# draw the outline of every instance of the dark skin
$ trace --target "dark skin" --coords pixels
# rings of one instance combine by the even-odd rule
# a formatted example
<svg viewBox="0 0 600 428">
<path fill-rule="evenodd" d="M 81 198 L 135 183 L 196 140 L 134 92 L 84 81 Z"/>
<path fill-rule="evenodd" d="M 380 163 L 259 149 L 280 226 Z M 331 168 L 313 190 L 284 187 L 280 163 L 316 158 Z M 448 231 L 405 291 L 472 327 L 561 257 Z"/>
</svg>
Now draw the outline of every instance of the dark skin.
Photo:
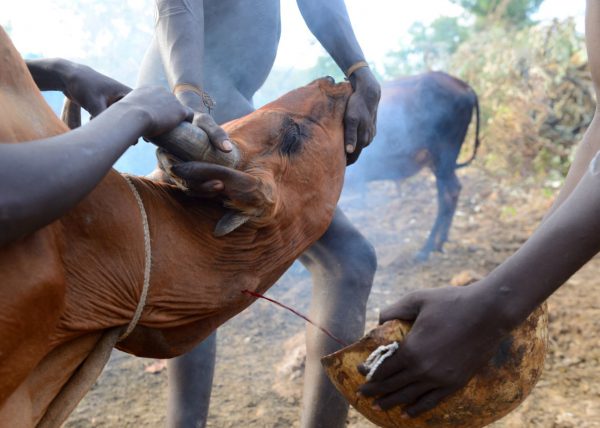
<svg viewBox="0 0 600 428">
<path fill-rule="evenodd" d="M 554 205 L 537 230 L 519 250 L 482 280 L 468 287 L 452 287 L 412 292 L 382 312 L 379 320 L 401 319 L 414 322 L 413 328 L 396 353 L 384 362 L 374 375 L 372 381 L 363 385 L 359 391 L 362 395 L 377 397 L 374 404 L 385 410 L 397 405 L 406 405 L 405 410 L 408 416 L 415 416 L 434 407 L 448 395 L 465 385 L 477 370 L 488 361 L 505 335 L 525 320 L 527 316 L 586 263 L 600 251 L 600 123 L 600 119 L 596 114 L 580 145 L 564 185 Z M 597 95 L 600 85 L 600 0 L 588 0 L 586 15 L 586 41 L 591 72 Z"/>
<path fill-rule="evenodd" d="M 140 78 L 141 83 L 161 83 L 174 90 L 178 84 L 191 84 L 209 93 L 217 101 L 212 113 L 217 123 L 223 123 L 254 111 L 252 97 L 267 78 L 276 56 L 281 29 L 279 0 L 263 0 L 256 2 L 241 0 L 157 0 L 158 17 L 155 37 L 144 61 Z M 355 341 L 364 330 L 366 304 L 376 264 L 374 250 L 338 209 L 327 233 L 299 259 L 312 273 L 314 286 L 310 312 L 311 318 L 347 342 Z M 214 333 L 191 352 L 168 362 L 169 378 L 169 409 L 167 425 L 173 427 L 202 426 L 206 423 L 216 348 L 216 337 Z M 307 358 L 301 427 L 321 426 L 332 428 L 344 426 L 348 405 L 326 378 L 319 361 L 320 357 L 339 349 L 338 344 L 310 327 L 307 331 Z M 355 36 L 343 0 L 298 0 L 298 6 L 309 28 L 343 71 L 365 58 Z M 348 164 L 352 164 L 374 136 L 380 87 L 369 68 L 359 68 L 349 79 L 354 90 L 348 104 L 345 116 L 345 142 Z M 200 95 L 190 89 L 176 93 L 181 102 L 197 112 L 206 113 L 207 109 Z M 211 187 L 223 185 L 217 180 L 210 183 L 189 183 L 196 193 L 212 196 Z M 220 141 L 212 141 L 215 146 L 224 148 Z"/>
<path fill-rule="evenodd" d="M 28 65 L 35 80 L 41 90 L 60 90 L 87 110 L 96 118 L 81 128 L 53 137 L 18 144 L 0 143 L 0 242 L 1 246 L 33 232 L 57 219 L 87 195 L 102 179 L 122 153 L 142 136 L 149 137 L 166 132 L 185 120 L 191 120 L 192 111 L 181 105 L 172 94 L 160 87 L 146 87 L 133 90 L 89 68 L 62 59 L 28 61 Z"/>
</svg>

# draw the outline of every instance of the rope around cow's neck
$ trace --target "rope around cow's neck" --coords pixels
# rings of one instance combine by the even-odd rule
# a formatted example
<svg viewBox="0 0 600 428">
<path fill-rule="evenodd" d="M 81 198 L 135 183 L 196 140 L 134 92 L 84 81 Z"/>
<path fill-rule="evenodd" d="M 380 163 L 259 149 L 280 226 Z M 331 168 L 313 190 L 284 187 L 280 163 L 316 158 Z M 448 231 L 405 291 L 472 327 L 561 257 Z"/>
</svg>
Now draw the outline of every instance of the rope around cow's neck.
<svg viewBox="0 0 600 428">
<path fill-rule="evenodd" d="M 128 176 L 123 175 L 137 202 L 141 214 L 144 233 L 145 263 L 143 289 L 134 316 L 123 333 L 119 335 L 119 328 L 106 331 L 82 364 L 76 370 L 49 405 L 37 426 L 39 428 L 53 428 L 61 426 L 97 379 L 110 356 L 112 350 L 117 343 L 125 338 L 132 332 L 140 318 L 145 304 L 149 286 L 151 263 L 151 251 L 149 227 L 146 212 L 141 198 L 137 190 Z"/>
<path fill-rule="evenodd" d="M 140 195 L 135 186 L 128 175 L 122 175 L 134 195 L 141 213 L 144 236 L 145 261 L 143 285 L 142 292 L 136 309 L 132 319 L 127 327 L 117 341 L 123 341 L 135 328 L 139 320 L 144 309 L 148 292 L 150 281 L 150 275 L 152 259 L 149 225 L 146 212 Z"/>
</svg>

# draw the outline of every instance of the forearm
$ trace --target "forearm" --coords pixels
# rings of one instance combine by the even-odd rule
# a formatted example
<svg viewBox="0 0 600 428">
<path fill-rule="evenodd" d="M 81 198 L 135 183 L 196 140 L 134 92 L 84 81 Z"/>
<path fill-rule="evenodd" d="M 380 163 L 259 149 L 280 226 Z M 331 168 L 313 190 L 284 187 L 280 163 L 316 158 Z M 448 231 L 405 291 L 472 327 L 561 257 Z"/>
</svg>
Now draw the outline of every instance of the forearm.
<svg viewBox="0 0 600 428">
<path fill-rule="evenodd" d="M 0 246 L 30 233 L 54 221 L 80 201 L 99 183 L 122 153 L 141 136 L 148 123 L 148 115 L 141 110 L 117 103 L 81 128 L 52 138 L 16 144 L 0 144 Z"/>
<path fill-rule="evenodd" d="M 352 28 L 345 4 L 343 0 L 330 0 L 326 1 L 318 0 L 297 0 L 298 6 L 303 17 L 310 30 L 315 36 L 331 56 L 339 67 L 345 72 L 349 67 L 357 62 L 365 59 L 362 51 L 356 38 Z"/>
<path fill-rule="evenodd" d="M 569 196 L 516 253 L 491 273 L 485 281 L 487 286 L 493 287 L 492 295 L 496 302 L 496 306 L 504 315 L 510 328 L 522 322 L 532 310 L 546 299 L 572 275 L 600 251 L 600 170 L 600 154 L 590 163 L 590 167 Z"/>
<path fill-rule="evenodd" d="M 204 11 L 203 0 L 157 0 L 158 16 L 156 34 L 160 53 L 171 90 L 178 84 L 186 83 L 201 88 L 203 87 L 204 34 Z M 198 96 L 198 103 L 202 103 Z"/>
</svg>

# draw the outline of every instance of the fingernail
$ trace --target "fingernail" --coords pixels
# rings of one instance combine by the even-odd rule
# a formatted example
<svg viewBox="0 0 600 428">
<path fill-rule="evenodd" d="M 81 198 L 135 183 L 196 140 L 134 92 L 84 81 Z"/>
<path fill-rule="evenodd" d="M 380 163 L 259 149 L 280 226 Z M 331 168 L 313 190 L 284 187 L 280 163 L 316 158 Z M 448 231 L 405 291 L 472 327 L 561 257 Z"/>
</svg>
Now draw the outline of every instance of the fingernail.
<svg viewBox="0 0 600 428">
<path fill-rule="evenodd" d="M 353 153 L 354 151 L 354 146 L 349 144 L 347 146 L 346 144 L 346 149 L 347 153 Z"/>
<path fill-rule="evenodd" d="M 225 140 L 222 145 L 223 149 L 227 151 L 231 151 L 233 149 L 233 145 L 232 144 L 229 140 Z"/>
<path fill-rule="evenodd" d="M 356 398 L 359 399 L 360 399 L 364 398 L 364 395 L 359 391 L 357 391 L 356 394 Z"/>
<path fill-rule="evenodd" d="M 405 412 L 404 411 L 401 415 L 401 419 L 408 420 L 406 419 L 410 419 L 410 415 L 409 415 Z"/>
<path fill-rule="evenodd" d="M 377 404 L 375 403 L 371 405 L 371 408 L 376 411 L 382 411 L 381 407 Z"/>
</svg>

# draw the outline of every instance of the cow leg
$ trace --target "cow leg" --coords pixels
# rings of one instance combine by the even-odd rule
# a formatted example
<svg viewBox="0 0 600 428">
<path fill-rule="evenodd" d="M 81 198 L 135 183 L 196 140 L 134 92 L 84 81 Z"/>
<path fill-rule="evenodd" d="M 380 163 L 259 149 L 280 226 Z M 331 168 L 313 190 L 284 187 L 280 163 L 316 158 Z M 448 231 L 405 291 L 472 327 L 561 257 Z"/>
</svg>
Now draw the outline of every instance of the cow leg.
<svg viewBox="0 0 600 428">
<path fill-rule="evenodd" d="M 436 182 L 438 194 L 438 210 L 436 219 L 426 243 L 417 255 L 416 260 L 421 261 L 426 260 L 432 251 L 437 251 L 441 252 L 443 248 L 443 244 L 447 241 L 450 228 L 456 208 L 460 192 L 462 187 L 459 181 L 453 166 L 444 169 L 443 171 L 436 173 Z"/>
<path fill-rule="evenodd" d="M 454 170 L 453 170 L 448 177 L 441 180 L 440 179 L 436 180 L 442 184 L 442 189 L 438 188 L 438 193 L 442 193 L 441 198 L 439 195 L 438 200 L 443 200 L 442 220 L 435 249 L 437 251 L 442 251 L 443 244 L 448 241 L 449 232 L 456 210 L 458 200 L 462 187 Z"/>
<path fill-rule="evenodd" d="M 337 337 L 348 343 L 353 342 L 361 336 L 364 330 L 366 306 L 377 264 L 374 249 L 370 244 L 352 225 L 339 208 L 337 208 L 333 221 L 323 237 L 303 254 L 300 260 L 313 276 L 313 286 L 310 311 L 311 318 L 319 325 L 329 330 Z M 303 397 L 302 427 L 323 427 L 332 428 L 345 426 L 348 404 L 327 378 L 320 362 L 320 358 L 341 348 L 339 344 L 309 325 L 306 332 L 307 350 Z"/>
</svg>

